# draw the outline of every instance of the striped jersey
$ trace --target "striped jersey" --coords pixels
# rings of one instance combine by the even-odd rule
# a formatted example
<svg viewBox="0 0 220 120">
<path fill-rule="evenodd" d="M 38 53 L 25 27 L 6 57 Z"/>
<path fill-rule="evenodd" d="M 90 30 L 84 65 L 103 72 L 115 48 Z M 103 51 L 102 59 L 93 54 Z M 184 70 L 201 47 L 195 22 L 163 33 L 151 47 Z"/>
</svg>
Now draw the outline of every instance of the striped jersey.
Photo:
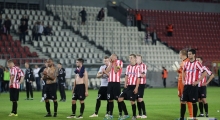
<svg viewBox="0 0 220 120">
<path fill-rule="evenodd" d="M 120 78 L 122 71 L 123 66 L 123 62 L 120 60 L 116 60 L 115 63 L 111 63 L 114 65 L 114 64 L 119 67 L 120 67 L 120 70 L 116 73 L 115 73 L 113 65 L 110 71 L 108 82 L 120 82 Z"/>
<path fill-rule="evenodd" d="M 199 62 L 199 61 L 194 60 L 193 62 L 189 61 L 188 61 L 184 64 L 184 68 L 183 69 L 185 72 L 185 85 L 191 85 L 196 81 L 199 79 L 199 73 L 202 72 L 203 72 L 203 70 L 202 66 Z"/>
<path fill-rule="evenodd" d="M 11 68 L 10 71 L 10 77 L 14 76 L 13 82 L 11 86 L 9 87 L 12 88 L 20 89 L 20 83 L 19 83 L 22 76 L 24 76 L 24 73 L 23 72 L 19 67 L 15 66 Z"/>
<path fill-rule="evenodd" d="M 140 74 L 146 74 L 147 72 L 147 68 L 146 64 L 142 63 L 140 64 L 139 65 L 140 70 L 139 68 Z M 145 77 L 141 77 L 140 80 L 140 84 L 146 84 L 146 75 Z"/>
<path fill-rule="evenodd" d="M 140 69 L 139 65 L 135 64 L 137 65 L 128 65 L 126 69 L 126 73 L 125 73 L 127 76 L 128 80 L 127 81 L 127 85 L 136 85 L 138 78 L 140 78 Z"/>
<path fill-rule="evenodd" d="M 202 84 L 206 83 L 207 77 L 206 76 L 199 82 L 198 87 L 201 87 L 202 85 Z M 204 66 L 203 65 L 203 70 L 206 71 L 209 76 L 213 74 L 212 73 L 209 69 L 208 67 Z M 200 78 L 202 76 L 202 72 L 200 72 L 199 75 Z"/>
</svg>

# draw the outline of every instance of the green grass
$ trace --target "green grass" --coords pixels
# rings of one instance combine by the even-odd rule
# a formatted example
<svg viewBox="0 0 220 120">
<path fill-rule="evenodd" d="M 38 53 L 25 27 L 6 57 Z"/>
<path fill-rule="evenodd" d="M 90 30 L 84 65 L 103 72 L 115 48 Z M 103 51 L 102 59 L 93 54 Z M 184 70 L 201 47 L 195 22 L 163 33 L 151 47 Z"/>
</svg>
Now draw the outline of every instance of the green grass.
<svg viewBox="0 0 220 120">
<path fill-rule="evenodd" d="M 11 110 L 11 103 L 9 100 L 9 93 L 2 93 L 0 96 L 0 120 L 33 120 L 50 119 L 54 119 L 61 120 L 66 119 L 67 116 L 71 114 L 71 91 L 66 91 L 67 97 L 67 102 L 59 102 L 58 113 L 58 118 L 44 118 L 43 116 L 46 114 L 45 105 L 44 103 L 39 102 L 41 98 L 41 92 L 34 92 L 34 99 L 32 102 L 31 100 L 27 101 L 24 100 L 26 95 L 25 92 L 20 92 L 20 99 L 18 103 L 18 117 L 7 117 Z M 179 117 L 180 106 L 178 97 L 177 96 L 177 88 L 165 88 L 167 89 L 159 88 L 153 88 L 151 89 L 146 89 L 144 98 L 146 106 L 147 112 L 148 120 L 173 120 Z M 93 114 L 94 112 L 97 94 L 97 90 L 90 90 L 88 96 L 85 101 L 85 106 L 84 119 L 89 120 L 103 120 L 103 116 L 105 115 L 106 107 L 106 103 L 107 102 L 103 101 L 100 109 L 98 118 L 89 118 L 89 115 Z M 214 87 L 208 87 L 208 92 L 209 114 L 210 117 L 215 117 L 220 120 L 220 112 L 217 112 L 217 110 L 220 110 L 220 88 Z M 132 115 L 131 107 L 129 101 L 125 101 L 130 115 Z M 114 112 L 115 120 L 118 115 L 118 109 L 115 103 Z M 78 102 L 77 106 L 77 110 L 76 114 L 78 115 L 80 106 Z M 53 113 L 53 104 L 51 104 L 51 110 Z M 186 114 L 188 117 L 188 109 Z M 58 97 L 59 95 L 58 91 L 57 93 Z"/>
</svg>

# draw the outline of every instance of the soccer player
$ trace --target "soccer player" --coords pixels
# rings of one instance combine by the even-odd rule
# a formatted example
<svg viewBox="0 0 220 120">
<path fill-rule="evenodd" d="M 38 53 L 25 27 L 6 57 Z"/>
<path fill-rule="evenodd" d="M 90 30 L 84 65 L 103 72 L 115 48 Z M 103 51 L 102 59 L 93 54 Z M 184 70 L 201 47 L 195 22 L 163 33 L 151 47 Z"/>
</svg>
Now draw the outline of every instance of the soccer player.
<svg viewBox="0 0 220 120">
<path fill-rule="evenodd" d="M 203 110 L 203 106 L 204 104 L 205 114 L 207 118 L 208 116 L 208 104 L 206 98 L 206 87 L 209 82 L 214 78 L 214 74 L 212 74 L 212 72 L 205 66 L 203 66 L 203 70 L 205 70 L 210 77 L 208 81 L 206 83 L 206 77 L 203 78 L 202 81 L 199 82 L 198 87 L 199 87 L 198 92 L 198 100 L 199 104 L 200 114 L 198 117 L 204 117 Z M 203 60 L 202 57 L 197 57 L 196 60 L 198 60 L 202 65 Z M 200 71 L 199 75 L 201 76 L 202 73 Z"/>
<path fill-rule="evenodd" d="M 140 70 L 140 83 L 138 89 L 137 103 L 137 107 L 139 112 L 139 116 L 138 114 L 137 118 L 143 118 L 141 119 L 147 118 L 145 106 L 144 100 L 143 100 L 145 85 L 146 87 L 146 78 L 147 68 L 146 63 L 145 65 L 142 61 L 142 56 L 140 55 L 136 55 L 136 61 L 138 66 L 139 64 Z M 143 115 L 142 113 L 143 111 Z"/>
<path fill-rule="evenodd" d="M 85 104 L 84 103 L 85 97 L 89 96 L 88 95 L 88 74 L 83 65 L 84 61 L 83 59 L 79 58 L 78 60 L 77 58 L 76 65 L 77 67 L 75 71 L 74 70 L 75 74 L 75 81 L 73 86 L 73 90 L 72 105 L 72 115 L 71 115 L 66 118 L 73 118 L 82 119 L 83 117 L 83 113 L 85 108 Z M 77 118 L 75 114 L 76 110 L 76 101 L 79 100 L 81 105 L 80 110 L 80 114 Z"/>
<path fill-rule="evenodd" d="M 30 100 L 33 100 L 33 91 L 32 86 L 34 79 L 33 70 L 34 69 L 30 68 L 30 66 L 28 62 L 25 62 L 25 69 L 26 67 L 25 75 L 25 79 L 26 83 L 25 81 L 26 85 L 26 94 L 27 98 L 24 100 L 29 100 L 29 92 L 31 96 Z"/>
<path fill-rule="evenodd" d="M 113 110 L 114 106 L 113 101 L 114 99 L 117 100 L 118 104 L 119 114 L 119 118 L 122 114 L 122 110 L 120 106 L 120 103 L 118 101 L 118 96 L 119 96 L 121 91 L 120 84 L 120 78 L 122 71 L 123 66 L 123 62 L 120 60 L 118 60 L 118 58 L 116 54 L 112 54 L 109 59 L 110 61 L 108 66 L 106 70 L 105 69 L 105 73 L 109 73 L 108 83 L 107 92 L 107 100 L 110 102 L 108 103 L 109 109 L 109 115 L 104 118 L 105 119 L 113 119 Z"/>
<path fill-rule="evenodd" d="M 118 99 L 118 100 L 120 103 L 122 109 L 124 113 L 124 117 L 123 115 L 119 120 L 124 120 L 129 118 L 130 116 L 129 117 L 128 112 L 125 103 L 123 102 L 125 97 L 129 100 L 130 100 L 132 108 L 133 114 L 132 120 L 136 120 L 136 106 L 135 101 L 137 97 L 138 89 L 140 81 L 140 70 L 139 65 L 136 64 L 136 55 L 134 54 L 130 54 L 129 56 L 129 60 L 130 64 L 128 65 L 126 69 L 126 73 L 125 80 L 124 89 L 121 93 Z"/>
<path fill-rule="evenodd" d="M 101 78 L 101 87 L 99 88 L 98 95 L 96 103 L 95 113 L 89 117 L 98 117 L 98 112 L 101 105 L 101 100 L 107 100 L 107 91 L 108 81 L 109 73 L 105 73 L 106 68 L 108 67 L 109 62 L 109 58 L 110 57 L 106 56 L 103 61 L 104 61 L 104 64 L 106 65 L 102 65 L 99 70 L 97 74 L 97 78 Z M 107 102 L 106 115 L 107 115 L 109 110 L 108 107 L 108 100 Z"/>
<path fill-rule="evenodd" d="M 56 92 L 57 90 L 57 74 L 58 72 L 53 63 L 53 60 L 52 59 L 48 59 L 47 61 L 48 67 L 44 69 L 43 74 L 43 80 L 46 80 L 45 91 L 45 102 L 47 113 L 45 116 L 46 117 L 52 117 L 50 109 L 50 104 L 49 99 L 52 99 L 54 104 L 54 113 L 53 117 L 57 117 L 57 107 L 58 109 L 57 96 Z"/>
<path fill-rule="evenodd" d="M 179 75 L 178 78 L 178 96 L 180 99 L 183 93 L 184 85 L 182 81 L 182 74 L 183 68 L 185 63 L 189 61 L 189 59 L 187 57 L 187 50 L 184 50 L 184 49 L 180 51 L 179 54 L 180 58 L 182 62 L 180 63 L 180 67 L 177 71 Z M 193 117 L 192 103 L 191 102 L 187 102 L 188 109 L 190 117 Z"/>
<path fill-rule="evenodd" d="M 24 78 L 24 74 L 23 72 L 19 67 L 15 66 L 12 60 L 8 60 L 7 63 L 7 65 L 10 69 L 10 81 L 9 85 L 10 91 L 10 101 L 12 101 L 12 110 L 10 114 L 8 115 L 11 116 L 18 116 L 17 112 L 17 108 L 18 106 L 17 102 L 19 99 L 19 94 L 20 84 L 23 82 Z"/>
<path fill-rule="evenodd" d="M 65 86 L 66 80 L 65 79 L 66 73 L 64 68 L 62 68 L 62 64 L 60 63 L 57 64 L 58 70 L 58 80 L 59 88 L 61 99 L 60 100 L 61 102 L 65 102 L 66 100 Z"/>
<path fill-rule="evenodd" d="M 45 88 L 46 79 L 42 79 L 44 78 L 42 76 L 44 75 L 40 75 L 43 73 L 44 69 L 48 67 L 47 62 L 46 60 L 45 62 L 45 66 L 44 66 L 39 70 L 38 74 L 42 81 L 42 87 L 43 85 L 42 92 L 42 98 L 40 102 L 44 102 Z"/>
<path fill-rule="evenodd" d="M 184 120 L 184 117 L 186 109 L 186 102 L 192 102 L 193 106 L 193 116 L 195 119 L 197 114 L 198 108 L 196 103 L 198 100 L 198 86 L 197 84 L 203 79 L 204 75 L 201 75 L 203 76 L 199 78 L 199 74 L 196 73 L 203 72 L 203 70 L 202 66 L 197 60 L 196 62 L 195 54 L 196 56 L 196 51 L 194 49 L 190 49 L 189 51 L 188 49 L 188 55 L 189 61 L 185 62 L 182 73 L 183 76 L 182 81 L 184 85 L 184 88 L 183 93 L 181 97 L 181 108 L 180 112 L 181 116 L 180 115 L 180 120 Z"/>
</svg>

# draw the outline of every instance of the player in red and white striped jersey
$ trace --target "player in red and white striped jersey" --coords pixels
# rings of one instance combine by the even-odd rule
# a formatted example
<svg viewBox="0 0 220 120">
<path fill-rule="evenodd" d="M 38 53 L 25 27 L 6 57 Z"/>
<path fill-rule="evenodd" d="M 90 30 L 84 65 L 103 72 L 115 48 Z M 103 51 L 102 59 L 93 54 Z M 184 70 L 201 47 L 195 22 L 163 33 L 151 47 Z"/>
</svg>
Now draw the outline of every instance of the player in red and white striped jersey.
<svg viewBox="0 0 220 120">
<path fill-rule="evenodd" d="M 186 102 L 192 102 L 193 104 L 193 117 L 196 117 L 198 109 L 196 102 L 198 101 L 198 86 L 197 84 L 203 79 L 204 75 L 202 75 L 199 79 L 199 72 L 203 72 L 202 65 L 195 59 L 196 51 L 194 49 L 190 49 L 188 52 L 188 55 L 189 61 L 187 61 L 184 65 L 182 73 L 184 88 L 183 93 L 181 97 L 181 113 L 180 120 L 184 120 L 184 117 L 186 109 Z"/>
<path fill-rule="evenodd" d="M 109 102 L 109 116 L 107 116 L 103 119 L 113 119 L 112 112 L 113 114 L 113 106 L 114 108 L 113 101 L 114 99 L 118 101 L 118 99 L 118 95 L 119 96 L 121 91 L 120 84 L 120 78 L 122 71 L 123 66 L 123 62 L 120 60 L 118 60 L 118 58 L 116 54 L 112 54 L 109 59 L 110 61 L 110 62 L 106 70 L 105 69 L 105 73 L 109 73 L 108 83 L 107 92 L 107 99 Z M 120 106 L 118 102 L 119 115 L 121 116 L 122 111 Z"/>
<path fill-rule="evenodd" d="M 208 81 L 206 81 L 207 78 L 205 77 L 199 82 L 198 87 L 199 87 L 198 92 L 198 100 L 199 104 L 200 114 L 198 117 L 204 117 L 203 110 L 203 104 L 204 106 L 206 117 L 208 117 L 208 104 L 206 98 L 206 85 L 214 78 L 214 74 L 212 74 L 212 72 L 205 66 L 203 66 L 203 70 L 210 76 Z M 202 57 L 197 57 L 196 60 L 198 60 L 202 65 L 203 60 Z M 200 71 L 199 75 L 202 76 L 202 74 Z"/>
<path fill-rule="evenodd" d="M 146 78 L 147 68 L 146 63 L 145 65 L 142 61 L 142 56 L 140 55 L 136 55 L 136 59 L 138 66 L 139 64 L 140 70 L 140 75 L 141 79 L 140 77 L 140 82 L 138 90 L 138 93 L 137 100 L 138 98 L 137 103 L 137 107 L 139 112 L 139 116 L 138 114 L 137 118 L 147 118 L 146 113 L 145 104 L 143 99 L 145 86 L 146 86 Z M 142 113 L 143 110 L 143 115 Z"/>
<path fill-rule="evenodd" d="M 19 95 L 20 83 L 22 83 L 24 79 L 24 74 L 23 72 L 19 67 L 15 66 L 12 60 L 8 60 L 7 63 L 7 64 L 10 69 L 10 81 L 9 85 L 10 89 L 10 102 L 11 100 L 13 104 L 12 105 L 12 110 L 10 114 L 8 115 L 11 116 L 18 116 L 17 111 L 17 102 L 19 99 Z"/>
<path fill-rule="evenodd" d="M 132 107 L 133 115 L 132 120 L 136 120 L 136 106 L 135 101 L 137 97 L 138 89 L 140 81 L 140 69 L 139 65 L 136 64 L 136 56 L 135 54 L 131 54 L 129 57 L 130 65 L 127 66 L 126 70 L 125 83 L 123 92 L 120 95 L 118 100 L 120 103 L 121 107 L 124 112 L 124 116 L 120 118 L 119 119 L 119 120 L 123 120 L 129 118 L 130 116 L 129 117 L 128 112 L 125 103 L 123 102 L 125 97 L 129 100 L 130 100 Z"/>
</svg>

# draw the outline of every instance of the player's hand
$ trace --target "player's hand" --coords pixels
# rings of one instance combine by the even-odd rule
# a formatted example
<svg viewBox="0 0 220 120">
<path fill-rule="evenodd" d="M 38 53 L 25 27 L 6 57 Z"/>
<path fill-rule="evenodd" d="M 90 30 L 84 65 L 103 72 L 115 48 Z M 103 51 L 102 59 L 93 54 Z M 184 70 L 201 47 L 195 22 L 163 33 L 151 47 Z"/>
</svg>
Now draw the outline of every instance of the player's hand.
<svg viewBox="0 0 220 120">
<path fill-rule="evenodd" d="M 198 81 L 197 81 L 193 83 L 193 86 L 195 86 L 200 82 Z"/>
<path fill-rule="evenodd" d="M 88 91 L 86 91 L 85 94 L 86 98 L 88 95 Z"/>
<path fill-rule="evenodd" d="M 135 93 L 133 94 L 137 94 L 138 92 L 138 88 L 135 88 L 133 92 Z"/>
<path fill-rule="evenodd" d="M 43 75 L 47 75 L 47 72 L 45 71 L 43 71 Z"/>
<path fill-rule="evenodd" d="M 182 82 L 183 86 L 185 83 L 185 81 L 183 79 Z"/>
<path fill-rule="evenodd" d="M 203 83 L 202 86 L 207 86 L 207 83 Z"/>
<path fill-rule="evenodd" d="M 127 84 L 124 84 L 124 88 L 127 88 Z"/>
</svg>

